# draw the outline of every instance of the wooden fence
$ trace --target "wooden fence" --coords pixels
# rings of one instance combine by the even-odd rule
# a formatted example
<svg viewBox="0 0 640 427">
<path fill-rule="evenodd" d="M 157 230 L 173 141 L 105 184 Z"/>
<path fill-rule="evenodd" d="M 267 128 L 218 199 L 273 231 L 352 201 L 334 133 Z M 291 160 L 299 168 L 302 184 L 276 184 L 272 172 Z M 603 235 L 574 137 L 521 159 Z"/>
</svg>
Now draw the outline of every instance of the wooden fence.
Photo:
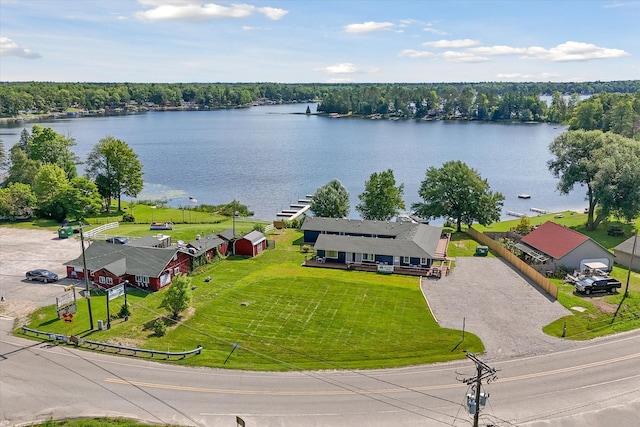
<svg viewBox="0 0 640 427">
<path fill-rule="evenodd" d="M 498 243 L 498 242 L 470 227 L 467 232 L 469 235 L 482 244 L 487 246 L 493 251 L 498 254 L 528 278 L 539 286 L 549 295 L 555 299 L 557 299 L 558 293 L 558 289 L 556 285 L 533 268 L 512 253 L 507 249 Z"/>
</svg>

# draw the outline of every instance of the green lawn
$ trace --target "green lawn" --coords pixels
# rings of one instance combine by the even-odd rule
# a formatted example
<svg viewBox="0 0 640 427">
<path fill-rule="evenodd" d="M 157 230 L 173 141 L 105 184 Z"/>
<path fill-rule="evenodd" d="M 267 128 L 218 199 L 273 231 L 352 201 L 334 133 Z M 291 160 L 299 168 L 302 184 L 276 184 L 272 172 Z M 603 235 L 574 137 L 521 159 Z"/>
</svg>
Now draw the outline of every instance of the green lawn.
<svg viewBox="0 0 640 427">
<path fill-rule="evenodd" d="M 276 370 L 358 368 L 380 368 L 438 362 L 464 358 L 463 350 L 480 353 L 484 348 L 477 337 L 466 332 L 464 342 L 460 342 L 462 332 L 439 328 L 429 311 L 419 288 L 419 280 L 414 277 L 379 275 L 361 272 L 301 267 L 305 254 L 299 252 L 297 241 L 302 234 L 292 229 L 269 237 L 276 240 L 276 249 L 268 251 L 255 258 L 231 258 L 207 267 L 192 277 L 194 286 L 193 311 L 185 314 L 179 327 L 169 327 L 164 337 L 156 338 L 148 327 L 153 320 L 166 314 L 159 307 L 163 292 L 152 294 L 138 293 L 127 296 L 133 311 L 129 321 L 113 320 L 111 330 L 86 332 L 89 324 L 86 301 L 79 301 L 79 311 L 74 319 L 73 328 L 66 326 L 66 331 L 98 341 L 117 342 L 130 346 L 175 351 L 191 350 L 202 344 L 204 349 L 201 355 L 176 362 L 191 365 L 257 370 Z M 65 333 L 65 324 L 56 319 L 55 307 L 46 307 L 34 313 L 30 328 Z M 105 297 L 92 297 L 94 319 L 106 319 Z M 120 298 L 111 302 L 112 314 L 118 311 L 124 300 Z M 235 343 L 240 346 L 224 364 Z M 208 275 L 213 279 L 208 283 L 203 280 Z"/>
</svg>

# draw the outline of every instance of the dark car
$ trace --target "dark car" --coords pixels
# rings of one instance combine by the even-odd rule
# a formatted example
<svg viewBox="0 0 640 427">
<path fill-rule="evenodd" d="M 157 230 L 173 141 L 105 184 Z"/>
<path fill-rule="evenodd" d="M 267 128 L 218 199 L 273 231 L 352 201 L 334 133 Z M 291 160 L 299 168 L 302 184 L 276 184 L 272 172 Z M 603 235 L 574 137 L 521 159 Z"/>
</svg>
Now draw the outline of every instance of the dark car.
<svg viewBox="0 0 640 427">
<path fill-rule="evenodd" d="M 39 280 L 45 283 L 58 281 L 58 275 L 48 270 L 44 269 L 37 269 L 26 272 L 26 280 Z"/>
<path fill-rule="evenodd" d="M 120 244 L 125 244 L 129 242 L 129 239 L 124 237 L 111 237 L 113 238 L 106 239 L 105 242 L 109 243 Z"/>
</svg>

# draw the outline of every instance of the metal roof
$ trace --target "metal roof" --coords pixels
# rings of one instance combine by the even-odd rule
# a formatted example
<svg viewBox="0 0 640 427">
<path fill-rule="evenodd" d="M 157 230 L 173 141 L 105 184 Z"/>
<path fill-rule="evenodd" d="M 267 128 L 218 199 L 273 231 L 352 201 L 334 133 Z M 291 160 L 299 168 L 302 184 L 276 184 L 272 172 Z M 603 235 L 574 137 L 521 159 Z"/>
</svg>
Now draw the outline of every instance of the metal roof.
<svg viewBox="0 0 640 427">
<path fill-rule="evenodd" d="M 368 220 L 357 220 L 337 218 L 313 217 L 307 217 L 301 228 L 304 231 L 315 231 L 339 234 L 356 234 L 386 236 L 394 237 L 406 232 L 413 226 L 418 225 L 407 222 L 396 222 Z"/>
<path fill-rule="evenodd" d="M 370 253 L 393 256 L 407 256 L 419 258 L 435 258 L 437 246 L 441 236 L 442 228 L 428 225 L 405 223 L 403 230 L 394 238 L 385 238 L 327 234 L 320 234 L 314 246 L 318 250 L 335 250 L 341 252 Z M 386 223 L 379 223 L 383 229 Z"/>
<path fill-rule="evenodd" d="M 85 249 L 85 254 L 87 269 L 95 271 L 103 268 L 118 276 L 125 274 L 153 277 L 159 277 L 172 259 L 178 252 L 178 247 L 162 248 L 140 247 L 125 245 L 118 245 L 101 242 L 94 242 Z M 64 264 L 76 267 L 83 267 L 82 255 L 77 258 Z"/>
</svg>

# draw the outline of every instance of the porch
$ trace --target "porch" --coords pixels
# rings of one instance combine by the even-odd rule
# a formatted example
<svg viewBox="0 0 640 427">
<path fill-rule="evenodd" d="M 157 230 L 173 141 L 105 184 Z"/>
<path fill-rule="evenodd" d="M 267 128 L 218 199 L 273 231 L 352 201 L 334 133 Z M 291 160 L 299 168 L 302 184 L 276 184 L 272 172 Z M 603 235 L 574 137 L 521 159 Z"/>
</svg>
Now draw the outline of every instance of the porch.
<svg viewBox="0 0 640 427">
<path fill-rule="evenodd" d="M 451 269 L 451 259 L 445 259 L 430 267 L 412 266 L 404 266 L 373 263 L 345 263 L 326 261 L 326 259 L 318 257 L 314 257 L 304 261 L 302 265 L 306 267 L 327 268 L 345 270 L 371 272 L 385 274 L 385 272 L 379 270 L 379 266 L 385 267 L 394 268 L 386 274 L 397 274 L 413 276 L 440 278 L 449 274 Z"/>
</svg>

